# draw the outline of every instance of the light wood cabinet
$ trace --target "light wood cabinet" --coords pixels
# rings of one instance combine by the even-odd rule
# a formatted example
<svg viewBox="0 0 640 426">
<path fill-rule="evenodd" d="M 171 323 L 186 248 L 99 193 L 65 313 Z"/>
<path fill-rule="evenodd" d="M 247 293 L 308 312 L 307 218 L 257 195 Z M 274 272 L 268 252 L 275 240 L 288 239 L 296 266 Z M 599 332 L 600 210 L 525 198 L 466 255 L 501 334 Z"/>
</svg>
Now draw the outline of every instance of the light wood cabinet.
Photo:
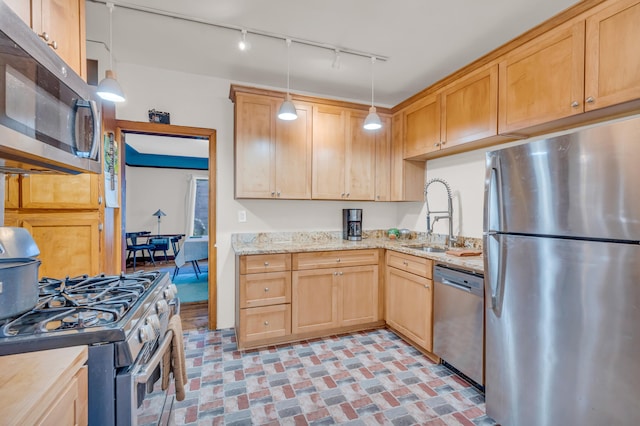
<svg viewBox="0 0 640 426">
<path fill-rule="evenodd" d="M 334 328 L 375 322 L 378 318 L 378 265 L 373 265 L 361 266 L 294 271 L 292 282 L 292 330 L 293 334 L 326 331 Z"/>
<path fill-rule="evenodd" d="M 238 349 L 258 346 L 272 339 L 284 338 L 291 335 L 291 254 L 265 254 L 241 256 L 237 259 L 238 269 L 236 288 L 236 297 L 238 301 L 236 312 L 236 328 Z"/>
<path fill-rule="evenodd" d="M 279 121 L 276 116 L 283 99 L 266 96 L 243 93 L 237 93 L 235 108 L 236 141 L 235 146 L 235 189 L 237 198 L 262 198 L 311 199 L 312 110 L 311 105 L 301 102 L 295 102 L 298 117 L 295 121 Z"/>
<path fill-rule="evenodd" d="M 327 199 L 374 200 L 375 195 L 376 133 L 367 131 L 362 128 L 366 114 L 356 111 L 334 106 L 324 105 L 313 105 L 313 150 L 312 199 Z"/>
<path fill-rule="evenodd" d="M 433 282 L 427 275 L 408 272 L 395 267 L 396 263 L 389 261 L 389 255 L 394 252 L 387 251 L 386 282 L 386 319 L 387 324 L 425 350 L 431 352 L 432 348 L 433 304 Z M 406 261 L 420 263 L 417 259 L 423 259 L 412 256 L 404 255 Z M 424 258 L 428 263 L 430 269 L 432 265 L 430 260 Z"/>
<path fill-rule="evenodd" d="M 615 2 L 586 19 L 585 78 L 585 110 L 589 111 L 633 100 L 640 99 L 640 55 L 638 55 L 638 40 L 640 40 L 640 2 L 636 0 L 623 0 Z"/>
<path fill-rule="evenodd" d="M 19 208 L 20 204 L 20 186 L 19 182 L 20 176 L 16 174 L 5 174 L 5 186 L 4 209 L 15 209 Z"/>
<path fill-rule="evenodd" d="M 585 24 L 583 20 L 558 27 L 507 54 L 499 65 L 499 132 L 503 134 L 516 133 L 523 129 L 582 113 L 584 93 L 584 66 Z"/>
<path fill-rule="evenodd" d="M 404 159 L 419 159 L 425 155 L 435 150 L 439 150 L 441 145 L 441 112 L 440 95 L 436 93 L 425 96 L 412 104 L 403 111 L 404 145 Z"/>
<path fill-rule="evenodd" d="M 441 149 L 447 148 L 464 143 L 476 141 L 497 136 L 498 92 L 498 66 L 495 64 L 464 77 L 448 86 L 441 93 L 442 107 L 441 130 L 442 135 Z"/>
<path fill-rule="evenodd" d="M 321 268 L 329 268 L 347 266 L 357 266 L 377 264 L 379 261 L 379 253 L 377 249 L 370 249 L 368 250 L 343 250 L 315 252 L 307 252 L 297 253 L 293 256 L 292 263 L 293 270 L 313 270 Z"/>
<path fill-rule="evenodd" d="M 88 351 L 86 345 L 4 356 L 0 357 L 0 400 L 0 416 L 4 425 L 42 425 L 69 426 L 76 425 L 83 426 L 88 424 L 88 380 L 87 367 Z"/>
<path fill-rule="evenodd" d="M 19 17 L 37 33 L 45 43 L 49 44 L 55 51 L 77 74 L 86 79 L 86 51 L 85 2 L 81 0 L 8 0 L 8 5 L 17 13 Z"/>
<path fill-rule="evenodd" d="M 383 128 L 373 132 L 375 135 L 375 156 L 376 160 L 375 169 L 375 201 L 391 201 L 391 192 L 392 152 L 392 131 L 391 118 L 387 116 L 380 116 Z"/>
<path fill-rule="evenodd" d="M 39 175 L 35 174 L 22 176 L 20 180 L 21 200 L 20 207 L 28 209 L 98 209 L 102 201 L 99 188 L 99 183 L 102 175 L 84 173 L 76 175 Z"/>
<path fill-rule="evenodd" d="M 413 161 L 404 159 L 404 113 L 400 112 L 392 115 L 392 124 L 391 181 L 390 196 L 392 201 L 424 201 L 423 189 L 425 182 L 425 173 L 426 161 Z"/>
<path fill-rule="evenodd" d="M 5 216 L 5 225 L 23 227 L 31 234 L 40 251 L 39 258 L 42 262 L 39 271 L 39 278 L 44 276 L 58 278 L 62 278 L 66 276 L 77 276 L 85 274 L 94 275 L 100 273 L 101 258 L 100 237 L 100 216 L 98 211 L 76 212 L 66 212 L 62 214 L 54 212 L 43 212 L 19 213 L 6 211 Z"/>
</svg>

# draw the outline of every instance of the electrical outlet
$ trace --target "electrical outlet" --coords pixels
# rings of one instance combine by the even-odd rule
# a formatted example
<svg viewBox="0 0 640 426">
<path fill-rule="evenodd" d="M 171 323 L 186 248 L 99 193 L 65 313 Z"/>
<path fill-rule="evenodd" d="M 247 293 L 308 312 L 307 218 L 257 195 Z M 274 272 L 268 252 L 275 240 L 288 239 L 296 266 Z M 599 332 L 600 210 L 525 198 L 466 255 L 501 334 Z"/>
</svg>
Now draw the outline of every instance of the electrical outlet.
<svg viewBox="0 0 640 426">
<path fill-rule="evenodd" d="M 247 221 L 246 211 L 242 210 L 238 211 L 238 221 L 241 223 L 243 223 Z"/>
</svg>

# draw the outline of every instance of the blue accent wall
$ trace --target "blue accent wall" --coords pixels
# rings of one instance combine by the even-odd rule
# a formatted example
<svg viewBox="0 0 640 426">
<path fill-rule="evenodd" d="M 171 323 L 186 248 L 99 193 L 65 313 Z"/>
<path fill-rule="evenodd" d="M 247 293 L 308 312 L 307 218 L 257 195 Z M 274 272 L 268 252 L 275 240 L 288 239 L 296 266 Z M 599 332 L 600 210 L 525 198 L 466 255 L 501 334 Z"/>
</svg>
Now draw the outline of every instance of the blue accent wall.
<svg viewBox="0 0 640 426">
<path fill-rule="evenodd" d="M 125 162 L 127 166 L 142 167 L 169 168 L 184 169 L 191 169 L 208 170 L 208 158 L 177 156 L 150 154 L 141 153 L 136 150 L 127 144 L 125 144 Z"/>
</svg>

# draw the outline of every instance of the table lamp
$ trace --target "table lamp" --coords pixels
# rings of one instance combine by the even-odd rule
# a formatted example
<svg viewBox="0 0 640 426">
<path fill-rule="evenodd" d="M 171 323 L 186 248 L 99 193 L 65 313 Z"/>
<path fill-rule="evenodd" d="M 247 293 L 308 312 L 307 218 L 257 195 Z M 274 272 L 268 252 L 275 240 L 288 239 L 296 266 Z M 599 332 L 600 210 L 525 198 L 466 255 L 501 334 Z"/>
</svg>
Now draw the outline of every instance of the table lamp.
<svg viewBox="0 0 640 426">
<path fill-rule="evenodd" d="M 156 216 L 158 221 L 158 230 L 157 235 L 161 235 L 160 232 L 160 227 L 161 217 L 167 215 L 160 209 L 159 209 L 154 213 L 153 212 L 152 216 Z"/>
</svg>

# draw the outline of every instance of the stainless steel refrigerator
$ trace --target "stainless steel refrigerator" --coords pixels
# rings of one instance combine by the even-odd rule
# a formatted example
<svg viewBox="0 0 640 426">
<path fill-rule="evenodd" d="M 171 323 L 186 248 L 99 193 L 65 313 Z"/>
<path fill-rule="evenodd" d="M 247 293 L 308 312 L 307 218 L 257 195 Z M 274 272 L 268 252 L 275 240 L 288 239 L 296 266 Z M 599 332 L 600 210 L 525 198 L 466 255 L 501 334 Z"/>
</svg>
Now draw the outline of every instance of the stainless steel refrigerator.
<svg viewBox="0 0 640 426">
<path fill-rule="evenodd" d="M 640 118 L 633 118 L 560 136 L 487 153 L 484 220 L 486 344 L 485 394 L 487 414 L 503 426 L 607 425 L 640 425 Z"/>
</svg>

